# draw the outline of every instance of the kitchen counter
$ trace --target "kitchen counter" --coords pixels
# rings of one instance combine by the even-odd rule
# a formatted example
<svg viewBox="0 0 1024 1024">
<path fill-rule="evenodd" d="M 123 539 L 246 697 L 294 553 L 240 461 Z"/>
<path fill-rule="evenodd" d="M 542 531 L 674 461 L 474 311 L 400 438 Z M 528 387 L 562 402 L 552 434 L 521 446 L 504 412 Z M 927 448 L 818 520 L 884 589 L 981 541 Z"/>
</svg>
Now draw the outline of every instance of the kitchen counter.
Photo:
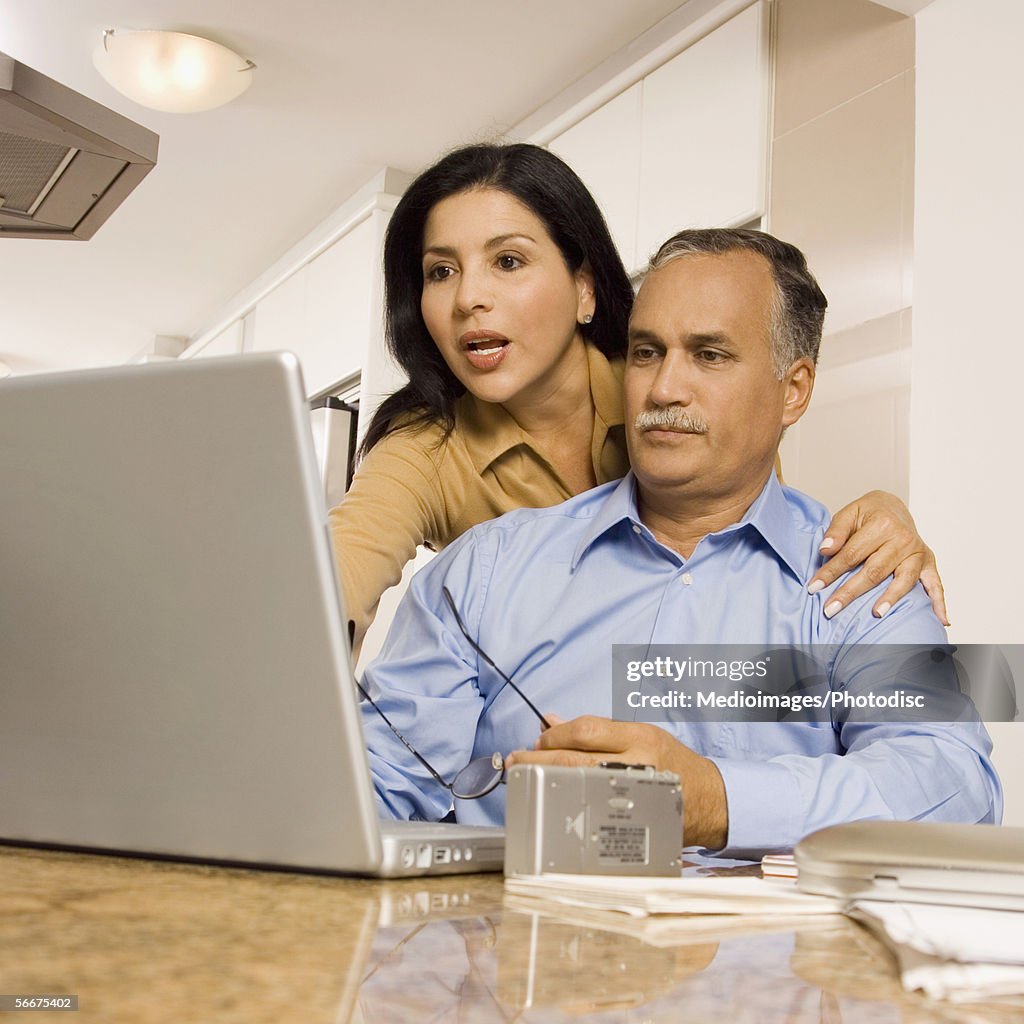
<svg viewBox="0 0 1024 1024">
<path fill-rule="evenodd" d="M 815 918 L 793 925 L 725 917 L 639 923 L 621 915 L 579 916 L 504 897 L 500 875 L 385 882 L 238 869 L 0 846 L 0 994 L 77 994 L 79 1012 L 35 1011 L 30 1020 L 101 1021 L 107 1024 L 168 1021 L 281 1022 L 560 1021 L 582 1018 L 607 1022 L 750 1021 L 757 1024 L 958 1021 L 1008 1023 L 1024 1017 L 1024 1002 L 956 1007 L 902 992 L 889 956 L 873 937 L 844 917 Z"/>
</svg>

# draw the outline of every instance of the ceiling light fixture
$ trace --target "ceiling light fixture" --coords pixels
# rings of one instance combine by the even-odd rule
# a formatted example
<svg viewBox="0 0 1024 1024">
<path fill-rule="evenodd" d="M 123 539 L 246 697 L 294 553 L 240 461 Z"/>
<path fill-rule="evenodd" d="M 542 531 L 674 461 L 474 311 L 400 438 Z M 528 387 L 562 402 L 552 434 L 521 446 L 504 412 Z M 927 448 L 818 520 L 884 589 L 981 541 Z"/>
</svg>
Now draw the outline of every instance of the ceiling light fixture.
<svg viewBox="0 0 1024 1024">
<path fill-rule="evenodd" d="M 166 112 L 187 113 L 214 109 L 239 97 L 251 84 L 255 64 L 222 45 L 196 35 L 160 30 L 121 30 L 107 29 L 93 55 L 94 64 L 106 81 L 123 95 L 147 108 Z"/>
</svg>

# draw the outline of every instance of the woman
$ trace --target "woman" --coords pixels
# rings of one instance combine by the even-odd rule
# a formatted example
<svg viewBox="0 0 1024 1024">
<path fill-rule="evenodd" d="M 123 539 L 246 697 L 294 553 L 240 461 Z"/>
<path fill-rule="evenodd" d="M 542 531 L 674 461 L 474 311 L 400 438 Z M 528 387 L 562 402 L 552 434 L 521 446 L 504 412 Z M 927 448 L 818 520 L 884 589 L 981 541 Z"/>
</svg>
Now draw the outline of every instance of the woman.
<svg viewBox="0 0 1024 1024">
<path fill-rule="evenodd" d="M 597 205 L 575 173 L 556 156 L 534 145 L 477 145 L 456 150 L 417 177 L 392 215 L 384 247 L 386 331 L 390 352 L 409 376 L 409 383 L 382 403 L 371 421 L 361 449 L 361 466 L 344 501 L 330 513 L 348 615 L 354 620 L 357 647 L 373 617 L 381 594 L 396 582 L 419 544 L 440 549 L 472 526 L 519 507 L 545 507 L 624 474 L 628 469 L 621 400 L 621 379 L 633 290 Z M 943 620 L 942 591 L 933 560 L 900 500 L 874 491 L 841 511 L 830 526 L 825 545 L 833 556 L 809 583 L 814 592 L 863 561 L 866 568 L 838 589 L 829 607 L 846 604 L 895 570 L 896 576 L 874 610 L 882 615 L 921 578 Z"/>
</svg>

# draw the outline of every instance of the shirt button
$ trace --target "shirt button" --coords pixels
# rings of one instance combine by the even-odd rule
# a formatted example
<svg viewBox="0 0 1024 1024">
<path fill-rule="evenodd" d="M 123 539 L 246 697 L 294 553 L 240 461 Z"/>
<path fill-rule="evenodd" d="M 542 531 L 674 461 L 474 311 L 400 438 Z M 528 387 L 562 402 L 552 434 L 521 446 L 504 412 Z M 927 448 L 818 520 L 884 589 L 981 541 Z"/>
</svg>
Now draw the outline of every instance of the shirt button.
<svg viewBox="0 0 1024 1024">
<path fill-rule="evenodd" d="M 640 526 L 634 524 L 632 528 L 633 532 L 638 535 L 642 533 Z"/>
<path fill-rule="evenodd" d="M 681 579 L 684 585 L 689 586 L 693 583 L 693 578 L 691 574 L 687 572 L 682 575 Z"/>
</svg>

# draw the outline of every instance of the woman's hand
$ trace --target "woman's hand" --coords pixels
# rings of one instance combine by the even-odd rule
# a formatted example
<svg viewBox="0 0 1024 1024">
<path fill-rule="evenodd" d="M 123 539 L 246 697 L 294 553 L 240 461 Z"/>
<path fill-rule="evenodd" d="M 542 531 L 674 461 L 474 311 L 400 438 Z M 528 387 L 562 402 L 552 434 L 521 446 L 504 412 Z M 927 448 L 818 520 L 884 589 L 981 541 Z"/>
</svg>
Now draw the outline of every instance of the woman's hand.
<svg viewBox="0 0 1024 1024">
<path fill-rule="evenodd" d="M 937 618 L 948 626 L 943 586 L 938 572 L 934 554 L 919 535 L 909 510 L 899 498 L 884 491 L 872 491 L 841 509 L 830 523 L 820 550 L 830 556 L 811 579 L 808 586 L 809 593 L 817 593 L 848 571 L 859 568 L 831 597 L 825 609 L 826 616 L 830 617 L 893 574 L 893 580 L 873 607 L 873 614 L 880 618 L 920 580 L 930 598 Z"/>
</svg>

